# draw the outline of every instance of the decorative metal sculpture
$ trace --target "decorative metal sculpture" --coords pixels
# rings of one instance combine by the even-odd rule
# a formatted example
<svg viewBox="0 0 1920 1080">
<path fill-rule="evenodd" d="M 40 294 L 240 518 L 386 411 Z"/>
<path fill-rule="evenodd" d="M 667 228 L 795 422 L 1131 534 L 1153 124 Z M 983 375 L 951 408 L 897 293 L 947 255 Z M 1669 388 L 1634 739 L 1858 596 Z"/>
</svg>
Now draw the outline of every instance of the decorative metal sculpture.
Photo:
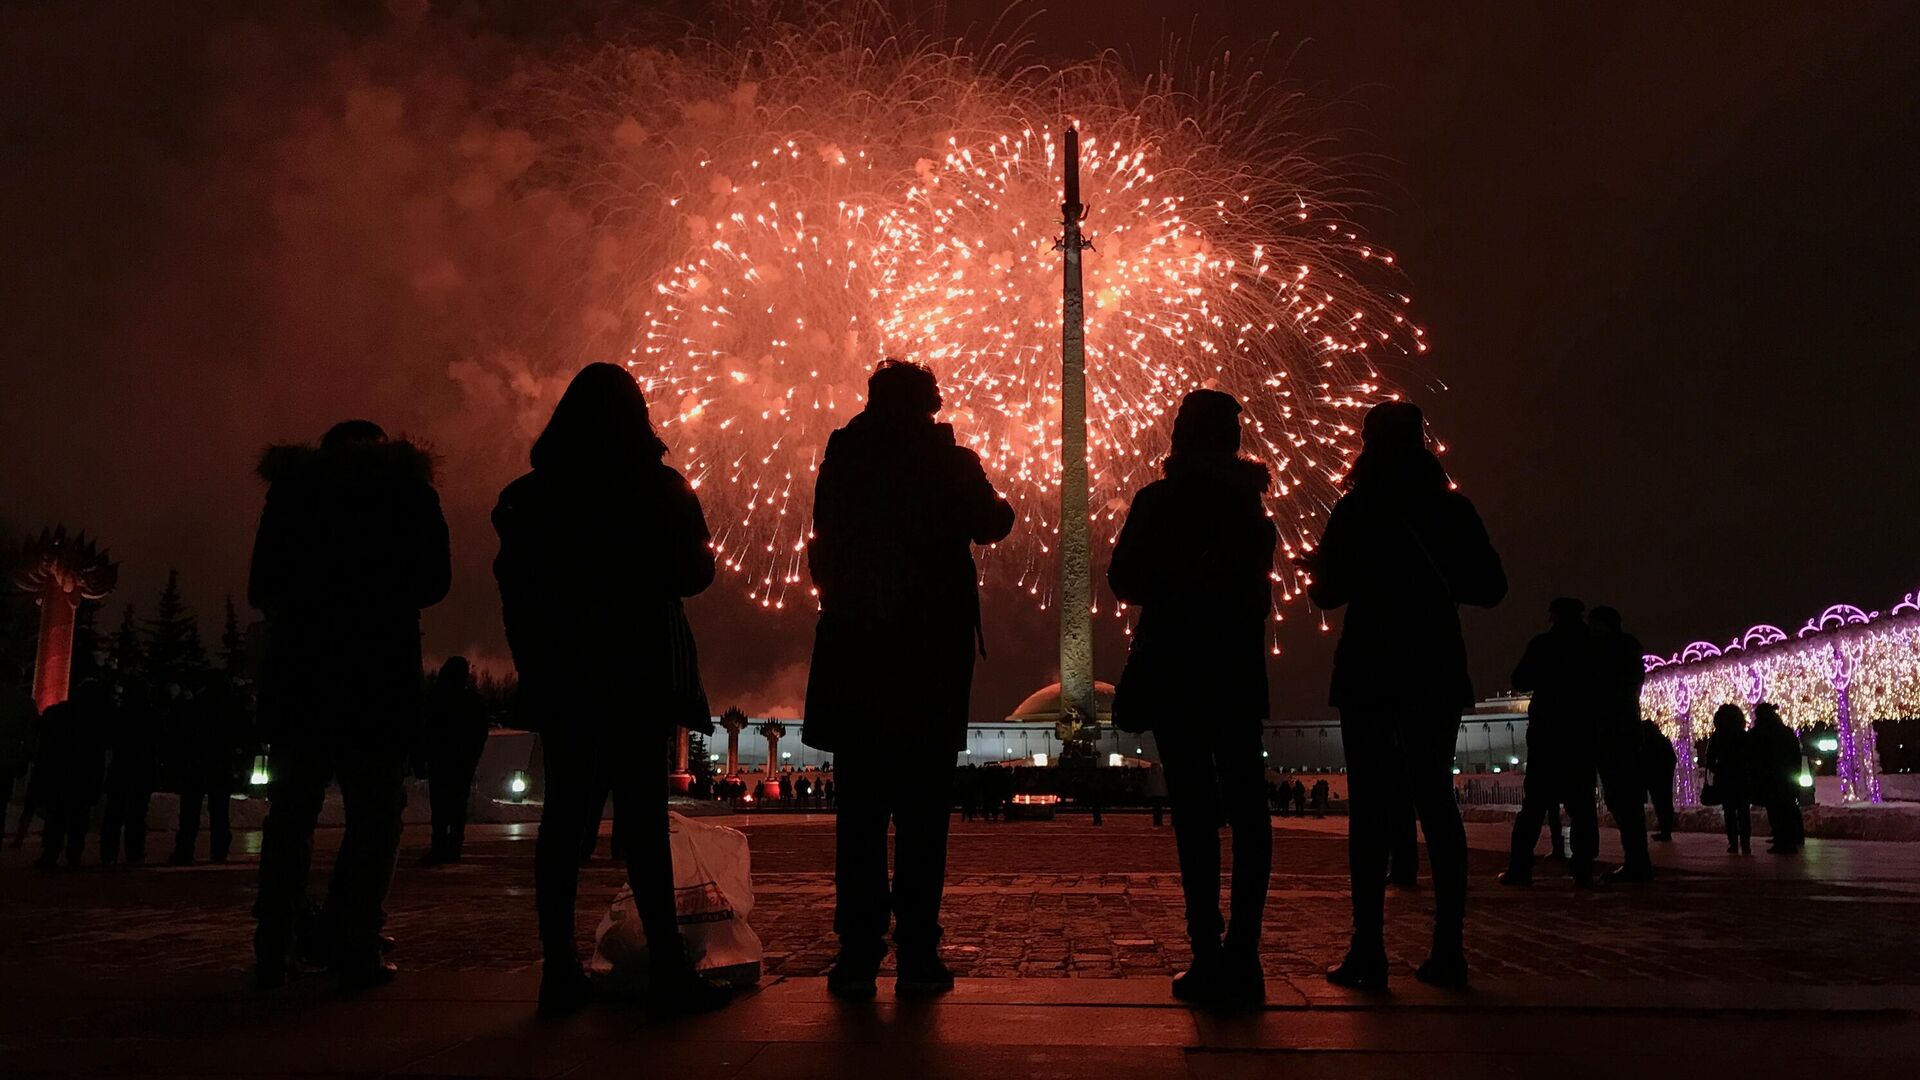
<svg viewBox="0 0 1920 1080">
<path fill-rule="evenodd" d="M 81 601 L 97 601 L 109 595 L 117 584 L 118 564 L 83 533 L 69 537 L 63 525 L 27 541 L 15 556 L 12 579 L 15 586 L 34 597 L 41 611 L 32 691 L 36 707 L 42 710 L 69 697 L 75 620 Z"/>
</svg>

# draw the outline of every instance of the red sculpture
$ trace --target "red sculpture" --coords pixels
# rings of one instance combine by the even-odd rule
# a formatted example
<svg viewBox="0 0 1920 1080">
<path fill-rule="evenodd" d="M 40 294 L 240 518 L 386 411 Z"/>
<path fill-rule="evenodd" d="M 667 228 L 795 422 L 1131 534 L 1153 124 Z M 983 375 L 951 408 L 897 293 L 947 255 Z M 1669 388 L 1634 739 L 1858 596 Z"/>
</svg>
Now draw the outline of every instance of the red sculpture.
<svg viewBox="0 0 1920 1080">
<path fill-rule="evenodd" d="M 63 525 L 27 541 L 18 552 L 13 571 L 13 584 L 33 596 L 41 609 L 33 686 L 35 708 L 42 710 L 68 698 L 76 616 L 79 602 L 100 600 L 110 594 L 117 581 L 118 565 L 82 533 L 70 538 Z"/>
</svg>

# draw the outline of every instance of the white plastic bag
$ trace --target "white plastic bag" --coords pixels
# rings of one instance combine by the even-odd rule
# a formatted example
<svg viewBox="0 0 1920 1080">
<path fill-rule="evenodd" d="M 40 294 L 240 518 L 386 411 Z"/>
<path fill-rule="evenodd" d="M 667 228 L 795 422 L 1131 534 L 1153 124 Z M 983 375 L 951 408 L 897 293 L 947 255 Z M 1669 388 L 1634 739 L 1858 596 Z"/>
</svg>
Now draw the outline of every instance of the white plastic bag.
<svg viewBox="0 0 1920 1080">
<path fill-rule="evenodd" d="M 746 921 L 753 907 L 749 844 L 743 832 L 702 822 L 669 812 L 670 843 L 673 863 L 677 922 L 695 969 L 714 981 L 734 986 L 749 986 L 759 980 L 763 952 L 761 942 Z M 616 990 L 639 990 L 645 988 L 648 965 L 646 940 L 628 887 L 622 886 L 596 931 L 594 952 L 587 970 L 602 986 Z"/>
</svg>

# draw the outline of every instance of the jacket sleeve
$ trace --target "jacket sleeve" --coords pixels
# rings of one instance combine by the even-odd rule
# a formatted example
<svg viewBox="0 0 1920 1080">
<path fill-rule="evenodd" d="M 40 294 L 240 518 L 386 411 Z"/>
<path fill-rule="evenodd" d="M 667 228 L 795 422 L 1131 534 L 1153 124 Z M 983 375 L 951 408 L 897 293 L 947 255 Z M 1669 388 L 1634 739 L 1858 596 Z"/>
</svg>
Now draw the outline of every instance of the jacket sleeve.
<svg viewBox="0 0 1920 1080">
<path fill-rule="evenodd" d="M 1320 541 L 1307 561 L 1310 580 L 1307 589 L 1309 600 L 1323 609 L 1336 609 L 1348 603 L 1352 596 L 1353 526 L 1351 504 L 1344 498 L 1334 506 Z"/>
<path fill-rule="evenodd" d="M 1150 486 L 1136 495 L 1125 520 L 1109 561 L 1108 584 L 1119 601 L 1138 606 L 1147 606 L 1159 600 L 1164 590 L 1161 569 L 1166 562 L 1160 543 L 1159 500 Z"/>
<path fill-rule="evenodd" d="M 668 587 L 673 596 L 686 597 L 697 595 L 712 585 L 717 571 L 709 530 L 698 497 L 684 478 L 675 473 L 676 484 L 670 498 L 670 514 L 667 557 Z"/>
<path fill-rule="evenodd" d="M 283 599 L 288 535 L 285 508 L 275 500 L 273 492 L 269 491 L 259 524 L 251 559 L 248 588 L 248 604 L 255 609 L 267 614 L 278 607 Z"/>
<path fill-rule="evenodd" d="M 410 579 L 413 590 L 411 606 L 421 608 L 433 606 L 445 598 L 451 586 L 450 542 L 448 529 L 437 494 L 429 485 L 420 494 L 416 507 L 414 528 L 410 540 L 414 546 Z"/>
<path fill-rule="evenodd" d="M 1456 496 L 1459 509 L 1459 519 L 1453 584 L 1456 602 L 1481 607 L 1493 607 L 1505 598 L 1508 583 L 1501 560 L 1491 543 L 1482 520 L 1470 501 L 1463 496 Z"/>
<path fill-rule="evenodd" d="M 976 544 L 992 544 L 1004 539 L 1010 534 L 1015 521 L 1015 513 L 1009 502 L 994 489 L 976 453 L 963 447 L 956 447 L 953 484 L 956 510 L 963 529 Z"/>
</svg>

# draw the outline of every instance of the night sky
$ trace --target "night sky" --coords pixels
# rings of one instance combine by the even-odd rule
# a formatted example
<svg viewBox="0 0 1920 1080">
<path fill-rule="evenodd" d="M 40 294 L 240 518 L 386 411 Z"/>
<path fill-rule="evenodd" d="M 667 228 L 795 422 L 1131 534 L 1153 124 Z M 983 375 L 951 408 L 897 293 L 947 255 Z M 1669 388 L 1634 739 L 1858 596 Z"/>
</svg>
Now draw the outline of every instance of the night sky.
<svg viewBox="0 0 1920 1080">
<path fill-rule="evenodd" d="M 1835 600 L 1881 609 L 1920 585 L 1912 529 L 1920 482 L 1912 457 L 1920 346 L 1920 110 L 1919 17 L 1908 4 L 1604 5 L 1054 2 L 1027 25 L 1036 56 L 1116 52 L 1151 67 L 1168 35 L 1269 55 L 1268 72 L 1308 90 L 1319 107 L 1301 127 L 1336 139 L 1378 204 L 1357 218 L 1398 257 L 1433 347 L 1426 385 L 1407 385 L 1453 449 L 1447 460 L 1504 554 L 1513 584 L 1505 606 L 1466 616 L 1479 690 L 1494 692 L 1555 593 L 1615 604 L 1651 649 L 1731 636 L 1759 620 L 1793 627 Z M 379 4 L 201 5 L 12 4 L 0 14 L 0 530 L 61 521 L 99 535 L 123 562 L 121 603 L 149 607 L 169 564 L 179 567 L 210 638 L 222 594 L 240 593 L 261 493 L 250 464 L 268 441 L 314 439 L 331 421 L 358 414 L 429 439 L 446 458 L 442 488 L 455 542 L 455 594 L 426 617 L 428 651 L 504 662 L 486 513 L 544 417 L 514 403 L 554 392 L 580 363 L 606 357 L 610 339 L 579 308 L 575 252 L 545 241 L 553 207 L 498 199 L 475 230 L 444 214 L 459 136 L 485 121 L 485 91 L 516 63 L 595 25 L 670 26 L 671 15 L 504 2 L 385 13 Z M 719 594 L 693 605 L 714 702 L 772 710 L 798 701 L 812 619 L 751 616 Z M 976 717 L 998 716 L 1052 673 L 1050 623 L 1025 600 L 990 594 Z M 1332 638 L 1295 606 L 1273 672 L 1278 716 L 1321 713 Z M 950 28 L 994 21 L 1001 3 L 951 3 Z M 1118 675 L 1119 644 L 1108 639 L 1100 675 Z"/>
</svg>

